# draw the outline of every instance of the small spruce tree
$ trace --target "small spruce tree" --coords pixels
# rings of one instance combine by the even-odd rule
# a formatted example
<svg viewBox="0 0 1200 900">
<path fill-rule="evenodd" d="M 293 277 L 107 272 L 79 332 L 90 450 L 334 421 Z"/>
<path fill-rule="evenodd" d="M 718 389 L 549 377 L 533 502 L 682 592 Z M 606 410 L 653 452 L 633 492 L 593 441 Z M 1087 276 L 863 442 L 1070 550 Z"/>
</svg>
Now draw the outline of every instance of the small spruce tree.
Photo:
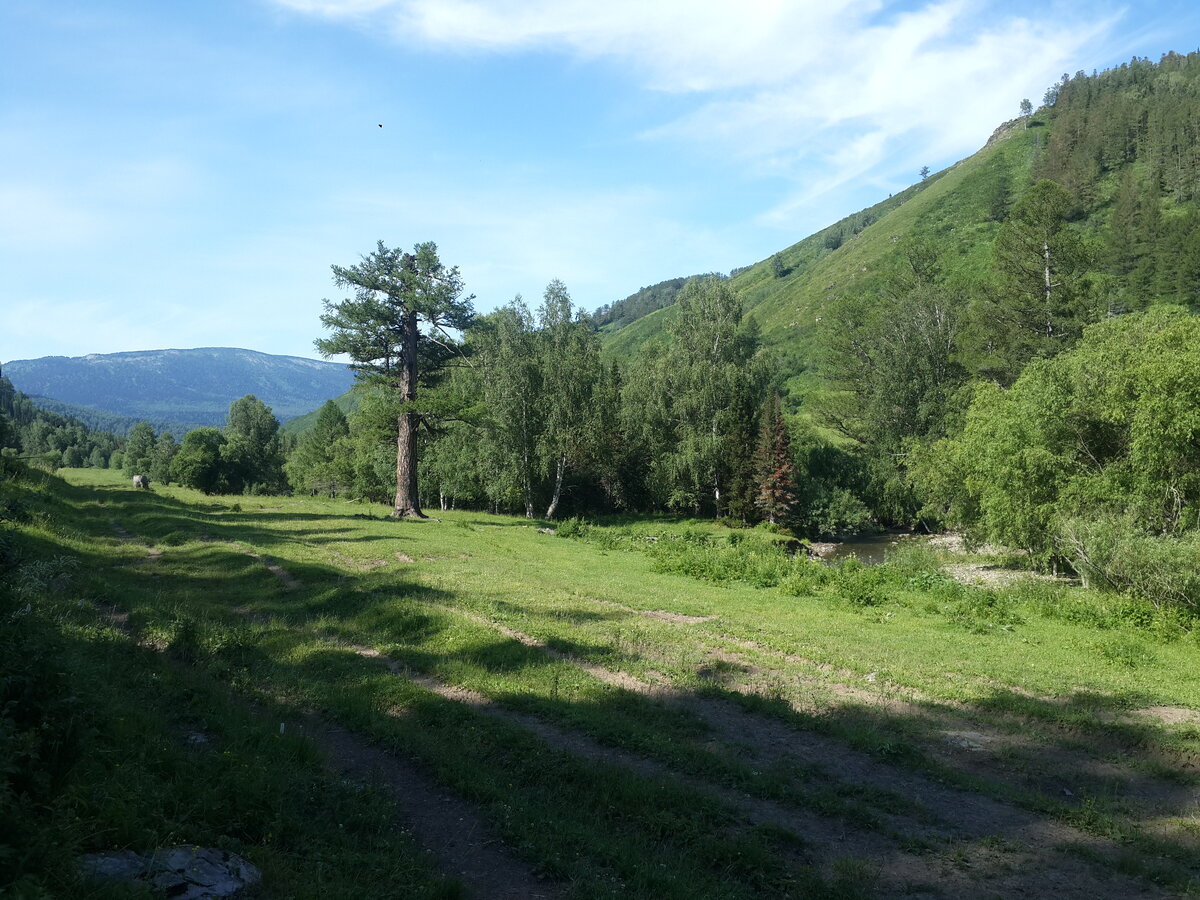
<svg viewBox="0 0 1200 900">
<path fill-rule="evenodd" d="M 769 523 L 779 523 L 787 520 L 797 502 L 795 471 L 786 424 L 783 417 L 780 396 L 776 391 L 764 409 L 754 461 L 755 489 L 754 505 Z"/>
</svg>

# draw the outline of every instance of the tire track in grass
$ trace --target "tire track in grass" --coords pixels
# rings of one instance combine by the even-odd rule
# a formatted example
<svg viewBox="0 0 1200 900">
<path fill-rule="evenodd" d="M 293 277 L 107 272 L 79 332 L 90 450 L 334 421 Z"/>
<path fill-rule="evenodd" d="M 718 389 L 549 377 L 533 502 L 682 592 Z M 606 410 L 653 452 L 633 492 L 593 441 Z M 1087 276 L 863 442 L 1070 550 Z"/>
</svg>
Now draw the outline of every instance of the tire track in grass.
<svg viewBox="0 0 1200 900">
<path fill-rule="evenodd" d="M 448 700 L 466 705 L 478 712 L 525 729 L 552 747 L 589 761 L 621 766 L 645 777 L 671 781 L 690 790 L 712 796 L 742 813 L 751 826 L 772 826 L 789 831 L 802 843 L 813 850 L 815 859 L 829 863 L 840 857 L 868 859 L 879 865 L 884 879 L 896 885 L 916 883 L 928 875 L 915 858 L 901 852 L 897 844 L 879 834 L 850 828 L 820 815 L 749 795 L 677 772 L 666 765 L 632 752 L 601 744 L 579 733 L 561 728 L 540 717 L 506 708 L 484 695 L 465 687 L 449 684 L 425 673 L 417 672 L 372 647 L 345 643 L 330 635 L 332 642 L 366 658 L 380 661 L 390 673 Z"/>
<path fill-rule="evenodd" d="M 470 896 L 490 900 L 551 900 L 565 896 L 560 886 L 539 878 L 530 866 L 508 851 L 505 844 L 475 807 L 438 784 L 417 765 L 370 742 L 367 738 L 334 724 L 311 712 L 300 719 L 304 734 L 325 752 L 329 769 L 385 788 L 395 801 L 398 818 L 408 825 L 413 840 L 435 860 L 441 870 L 462 880 Z"/>
<path fill-rule="evenodd" d="M 746 744 L 759 764 L 784 765 L 794 759 L 821 764 L 848 782 L 865 784 L 907 796 L 949 827 L 949 834 L 959 843 L 937 880 L 954 879 L 950 869 L 969 870 L 986 864 L 997 855 L 1003 856 L 1002 871 L 986 870 L 985 888 L 998 896 L 1039 895 L 1090 898 L 1101 896 L 1147 897 L 1167 896 L 1155 886 L 1109 870 L 1098 870 L 1076 854 L 1064 853 L 1063 847 L 1081 848 L 1092 857 L 1117 859 L 1121 848 L 1113 841 L 1091 835 L 986 796 L 941 784 L 907 770 L 892 766 L 832 738 L 791 727 L 777 719 L 745 710 L 731 702 L 692 695 L 669 685 L 652 684 L 622 672 L 617 672 L 549 646 L 542 640 L 476 614 L 441 604 L 428 604 L 432 608 L 468 619 L 553 658 L 574 666 L 612 686 L 648 696 L 693 713 L 726 740 Z M 972 880 L 977 890 L 984 887 Z"/>
<path fill-rule="evenodd" d="M 332 723 L 313 713 L 300 714 L 301 732 L 324 752 L 329 770 L 382 786 L 396 805 L 397 819 L 407 825 L 411 839 L 435 861 L 441 870 L 462 880 L 469 896 L 485 900 L 555 900 L 564 896 L 562 889 L 539 878 L 532 868 L 507 850 L 504 843 L 473 806 L 444 789 L 415 764 L 372 744 L 369 740 Z M 96 605 L 101 617 L 111 626 L 138 645 L 161 654 L 166 648 L 157 643 L 143 640 L 134 632 L 128 611 L 108 603 Z M 124 540 L 137 541 L 133 535 L 114 521 L 114 529 Z M 150 555 L 161 559 L 162 553 L 156 550 Z M 263 559 L 252 551 L 248 555 Z"/>
<path fill-rule="evenodd" d="M 131 543 L 140 544 L 136 537 L 124 528 L 119 522 L 114 520 L 111 524 L 115 533 L 123 540 Z M 160 560 L 163 554 L 161 550 L 150 546 L 142 545 L 146 551 L 146 561 L 154 562 Z"/>
<path fill-rule="evenodd" d="M 1042 720 L 1031 723 L 1052 734 L 1033 734 L 1027 717 L 1001 710 L 978 711 L 959 701 L 932 698 L 915 689 L 889 684 L 890 689 L 905 696 L 888 695 L 844 683 L 856 674 L 719 631 L 691 629 L 689 635 L 696 648 L 714 660 L 740 668 L 722 680 L 722 688 L 745 695 L 778 699 L 781 685 L 798 688 L 809 686 L 828 691 L 835 699 L 833 711 L 847 702 L 920 723 L 923 734 L 912 737 L 930 758 L 965 775 L 1002 784 L 1054 804 L 1066 782 L 1084 799 L 1073 801 L 1078 808 L 1086 809 L 1088 785 L 1096 785 L 1097 796 L 1108 797 L 1111 784 L 1123 784 L 1120 801 L 1139 811 L 1139 817 L 1151 823 L 1146 834 L 1178 845 L 1181 836 L 1152 823 L 1169 820 L 1195 803 L 1187 798 L 1191 789 L 1172 779 L 1166 779 L 1136 770 L 1142 747 L 1093 728 L 1090 740 L 1082 740 L 1073 728 Z M 697 624 L 717 617 L 689 617 L 642 610 L 608 599 L 575 593 L 574 599 L 673 624 Z M 831 707 L 792 693 L 789 703 L 803 714 L 828 715 Z M 1185 770 L 1196 768 L 1194 758 L 1179 758 L 1175 764 Z M 838 676 L 840 680 L 820 679 L 809 674 L 813 669 Z M 798 672 L 780 668 L 775 660 L 801 668 Z M 1060 702 L 1059 698 L 1039 697 L 1044 702 Z"/>
<path fill-rule="evenodd" d="M 251 547 L 233 543 L 232 546 L 264 565 L 266 569 L 280 581 L 288 591 L 304 588 L 304 584 L 271 558 L 257 552 Z"/>
</svg>

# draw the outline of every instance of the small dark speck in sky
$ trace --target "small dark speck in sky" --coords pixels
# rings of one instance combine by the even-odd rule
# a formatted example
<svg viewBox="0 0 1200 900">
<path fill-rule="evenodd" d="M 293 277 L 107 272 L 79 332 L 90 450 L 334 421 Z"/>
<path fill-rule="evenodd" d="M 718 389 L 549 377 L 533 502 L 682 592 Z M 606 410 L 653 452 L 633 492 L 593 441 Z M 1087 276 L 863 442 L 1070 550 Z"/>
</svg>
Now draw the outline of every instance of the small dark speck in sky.
<svg viewBox="0 0 1200 900">
<path fill-rule="evenodd" d="M 383 128 L 383 125 L 381 124 L 378 125 L 379 128 Z"/>
</svg>

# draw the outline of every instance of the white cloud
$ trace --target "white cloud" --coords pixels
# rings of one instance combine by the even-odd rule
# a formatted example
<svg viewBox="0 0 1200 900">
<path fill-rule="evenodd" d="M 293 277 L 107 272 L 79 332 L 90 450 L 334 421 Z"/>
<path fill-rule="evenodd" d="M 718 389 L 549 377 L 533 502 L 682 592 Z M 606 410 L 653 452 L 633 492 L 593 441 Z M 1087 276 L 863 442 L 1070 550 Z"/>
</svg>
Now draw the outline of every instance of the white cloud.
<svg viewBox="0 0 1200 900">
<path fill-rule="evenodd" d="M 937 0 L 909 9 L 881 0 L 695 2 L 691 0 L 611 0 L 602 4 L 591 0 L 274 0 L 290 9 L 338 18 L 369 18 L 401 39 L 457 51 L 516 52 L 535 49 L 612 62 L 634 73 L 646 88 L 696 97 L 693 110 L 647 131 L 643 137 L 686 143 L 700 152 L 737 160 L 753 171 L 792 180 L 794 186 L 764 219 L 786 225 L 792 211 L 868 172 L 893 180 L 919 164 L 949 161 L 979 147 L 995 125 L 1015 115 L 1020 98 L 1038 94 L 1065 69 L 1074 69 L 1085 48 L 1110 34 L 1118 16 L 1099 14 L 1094 7 L 1072 15 L 1042 4 L 1025 17 L 997 0 Z"/>
</svg>

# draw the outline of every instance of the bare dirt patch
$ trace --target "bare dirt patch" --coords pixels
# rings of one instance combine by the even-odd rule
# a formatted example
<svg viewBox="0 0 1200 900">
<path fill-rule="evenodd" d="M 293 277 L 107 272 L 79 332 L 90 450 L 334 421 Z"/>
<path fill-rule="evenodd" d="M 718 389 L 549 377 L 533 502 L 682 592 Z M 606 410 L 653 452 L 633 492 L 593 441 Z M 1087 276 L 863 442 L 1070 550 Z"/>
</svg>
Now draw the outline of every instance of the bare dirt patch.
<svg viewBox="0 0 1200 900">
<path fill-rule="evenodd" d="M 701 616 L 695 616 L 664 610 L 647 610 L 637 609 L 611 600 L 607 600 L 594 597 L 584 597 L 587 601 L 634 615 L 674 624 L 686 625 L 702 623 L 715 620 L 719 617 L 715 615 Z"/>
<path fill-rule="evenodd" d="M 352 570 L 360 572 L 365 572 L 388 566 L 389 562 L 383 559 L 364 559 L 353 557 L 340 553 L 335 553 L 334 558 L 341 565 Z"/>
<path fill-rule="evenodd" d="M 662 610 L 645 610 L 637 613 L 644 617 L 679 625 L 697 624 L 715 620 L 718 616 L 694 616 Z"/>
<path fill-rule="evenodd" d="M 1169 725 L 1200 724 L 1200 711 L 1183 707 L 1163 706 L 1154 706 L 1135 710 L 1134 715 L 1147 717 Z"/>
</svg>

